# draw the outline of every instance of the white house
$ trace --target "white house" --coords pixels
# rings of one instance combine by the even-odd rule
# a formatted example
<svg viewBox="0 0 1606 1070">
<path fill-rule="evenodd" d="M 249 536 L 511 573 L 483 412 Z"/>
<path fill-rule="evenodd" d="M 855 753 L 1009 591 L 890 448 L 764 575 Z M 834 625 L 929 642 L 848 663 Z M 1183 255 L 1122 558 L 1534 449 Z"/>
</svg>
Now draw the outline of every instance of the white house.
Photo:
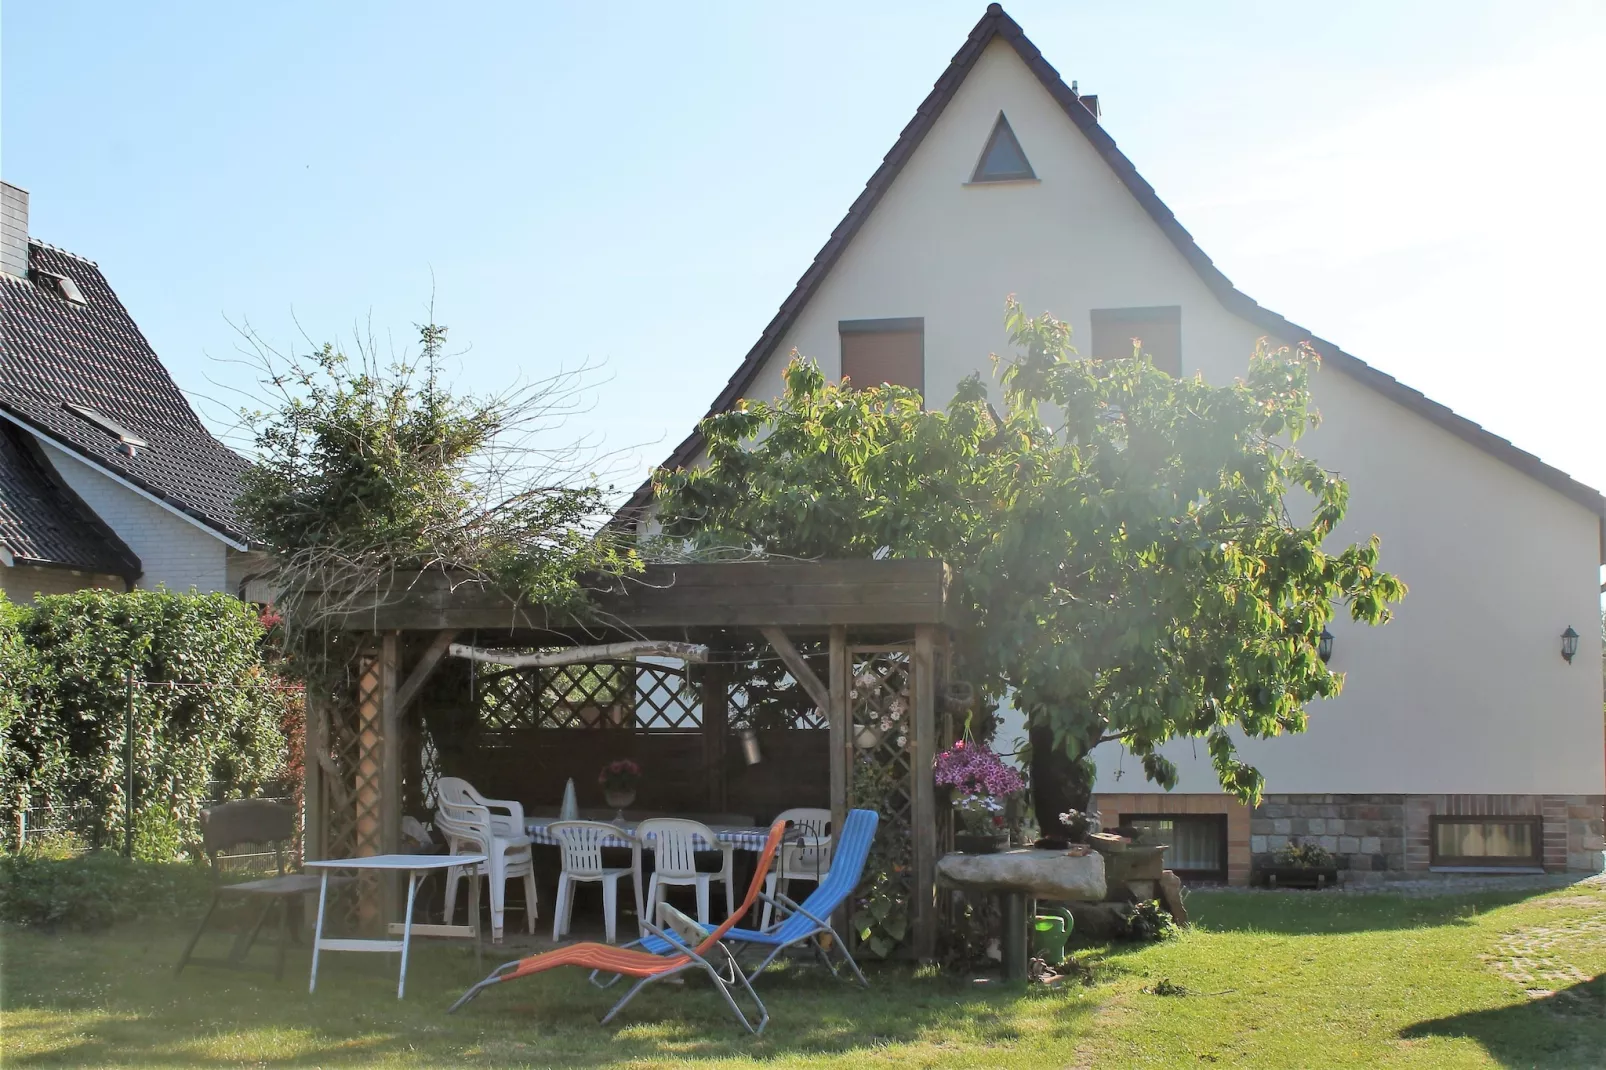
<svg viewBox="0 0 1606 1070">
<path fill-rule="evenodd" d="M 89 587 L 222 591 L 242 595 L 261 558 L 250 549 L 232 506 L 247 463 L 208 433 L 94 263 L 29 238 L 27 191 L 0 182 L 0 588 L 14 601 Z"/>
<path fill-rule="evenodd" d="M 1102 128 L 1096 99 L 1069 88 L 1000 6 L 992 4 L 712 407 L 779 394 L 781 372 L 793 349 L 858 382 L 891 380 L 923 389 L 936 407 L 967 373 L 990 375 L 988 352 L 1009 352 L 1001 317 L 1005 294 L 1071 322 L 1084 355 L 1126 356 L 1135 335 L 1163 368 L 1226 383 L 1243 372 L 1256 339 L 1312 343 L 1324 359 L 1313 389 L 1325 422 L 1301 447 L 1350 480 L 1353 500 L 1340 540 L 1381 536 L 1385 564 L 1412 589 L 1393 623 L 1377 629 L 1338 623 L 1332 665 L 1348 676 L 1342 697 L 1315 707 L 1305 735 L 1245 743 L 1244 752 L 1267 776 L 1268 796 L 1254 813 L 1221 794 L 1208 763 L 1185 744 L 1167 751 L 1182 770 L 1178 789 L 1162 793 L 1113 744 L 1097 753 L 1099 805 L 1105 817 L 1169 822 L 1173 867 L 1191 876 L 1246 881 L 1252 858 L 1298 837 L 1330 847 L 1353 874 L 1450 869 L 1600 870 L 1606 788 L 1598 618 L 1606 502 L 1599 493 L 1248 298 L 1217 269 Z M 696 464 L 702 443 L 695 433 L 671 454 L 669 465 Z M 1576 656 L 1563 660 L 1560 636 L 1569 626 L 1581 635 Z"/>
</svg>

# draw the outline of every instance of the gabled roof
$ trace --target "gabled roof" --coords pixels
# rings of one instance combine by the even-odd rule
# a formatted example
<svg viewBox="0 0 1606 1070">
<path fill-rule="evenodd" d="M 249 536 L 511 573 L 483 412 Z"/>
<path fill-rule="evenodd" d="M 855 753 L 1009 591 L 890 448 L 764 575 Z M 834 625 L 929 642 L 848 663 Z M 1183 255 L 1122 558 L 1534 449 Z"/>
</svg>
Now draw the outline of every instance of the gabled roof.
<svg viewBox="0 0 1606 1070">
<path fill-rule="evenodd" d="M 709 409 L 708 416 L 727 410 L 744 395 L 810 299 L 933 126 L 987 46 L 996 38 L 1007 41 L 1225 308 L 1285 343 L 1308 340 L 1324 359 L 1324 366 L 1345 374 L 1602 516 L 1602 554 L 1606 559 L 1606 498 L 1596 491 L 1378 369 L 1259 304 L 1238 289 L 1210 260 L 1075 93 L 1000 5 L 991 3 L 869 181 Z M 667 458 L 663 467 L 681 467 L 694 460 L 704 444 L 695 429 Z M 624 516 L 647 505 L 652 498 L 649 479 L 620 510 Z"/>
<path fill-rule="evenodd" d="M 226 540 L 243 546 L 247 538 L 233 507 L 247 462 L 209 434 L 95 264 L 40 242 L 30 242 L 30 279 L 0 274 L 0 415 L 135 487 Z M 117 437 L 66 406 L 82 406 L 104 415 L 146 443 L 128 454 Z M 75 283 L 84 303 L 67 300 L 48 281 L 51 276 L 65 276 Z"/>
<path fill-rule="evenodd" d="M 119 576 L 131 584 L 141 575 L 142 567 L 137 556 L 54 472 L 31 434 L 14 425 L 0 422 L 0 546 L 15 564 L 67 569 Z"/>
</svg>

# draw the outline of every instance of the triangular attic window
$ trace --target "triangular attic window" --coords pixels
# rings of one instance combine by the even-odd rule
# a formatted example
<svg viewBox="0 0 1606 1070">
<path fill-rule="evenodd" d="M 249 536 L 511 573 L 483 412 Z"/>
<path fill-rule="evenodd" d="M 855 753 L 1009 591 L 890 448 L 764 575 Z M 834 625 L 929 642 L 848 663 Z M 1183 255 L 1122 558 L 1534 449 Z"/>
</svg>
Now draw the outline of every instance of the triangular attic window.
<svg viewBox="0 0 1606 1070">
<path fill-rule="evenodd" d="M 976 183 L 1030 179 L 1036 179 L 1035 174 L 1004 114 L 1000 113 L 971 180 Z"/>
</svg>

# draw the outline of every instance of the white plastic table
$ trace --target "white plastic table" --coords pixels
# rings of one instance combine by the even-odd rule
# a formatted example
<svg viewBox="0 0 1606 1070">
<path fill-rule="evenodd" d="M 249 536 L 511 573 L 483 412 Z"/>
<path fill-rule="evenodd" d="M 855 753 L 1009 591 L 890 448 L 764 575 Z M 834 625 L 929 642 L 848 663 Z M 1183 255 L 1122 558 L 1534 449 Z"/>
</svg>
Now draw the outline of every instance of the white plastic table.
<svg viewBox="0 0 1606 1070">
<path fill-rule="evenodd" d="M 422 875 L 429 871 L 459 866 L 476 867 L 488 861 L 485 854 L 441 855 L 386 854 L 357 858 L 307 861 L 304 868 L 322 870 L 318 912 L 308 993 L 316 990 L 319 955 L 320 950 L 363 952 L 400 952 L 401 958 L 397 996 L 400 1000 L 404 995 L 410 939 L 415 930 L 422 934 L 449 935 L 441 930 L 458 930 L 457 926 L 413 925 L 412 918 L 416 890 Z M 392 932 L 400 927 L 401 939 L 322 938 L 329 874 L 336 870 L 360 870 L 409 873 L 409 886 L 403 922 L 389 927 Z M 472 931 L 478 949 L 477 910 L 471 909 Z M 471 902 L 478 904 L 476 894 Z"/>
</svg>

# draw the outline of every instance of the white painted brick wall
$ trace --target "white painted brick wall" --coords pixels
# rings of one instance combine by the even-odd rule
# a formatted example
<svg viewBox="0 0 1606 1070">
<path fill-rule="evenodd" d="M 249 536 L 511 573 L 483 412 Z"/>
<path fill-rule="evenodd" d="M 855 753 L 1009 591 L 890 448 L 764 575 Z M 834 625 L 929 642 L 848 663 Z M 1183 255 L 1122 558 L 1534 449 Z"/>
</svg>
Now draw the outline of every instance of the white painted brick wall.
<svg viewBox="0 0 1606 1070">
<path fill-rule="evenodd" d="M 118 577 L 25 565 L 10 566 L 0 565 L 0 589 L 10 601 L 18 603 L 30 603 L 38 595 L 63 594 L 86 588 L 104 588 L 120 591 L 124 590 L 123 581 Z"/>
<path fill-rule="evenodd" d="M 160 585 L 182 593 L 193 587 L 202 592 L 229 591 L 226 558 L 229 547 L 218 538 L 121 485 L 103 473 L 41 439 L 45 454 L 66 483 L 132 548 L 145 569 L 137 585 L 150 590 Z"/>
</svg>

